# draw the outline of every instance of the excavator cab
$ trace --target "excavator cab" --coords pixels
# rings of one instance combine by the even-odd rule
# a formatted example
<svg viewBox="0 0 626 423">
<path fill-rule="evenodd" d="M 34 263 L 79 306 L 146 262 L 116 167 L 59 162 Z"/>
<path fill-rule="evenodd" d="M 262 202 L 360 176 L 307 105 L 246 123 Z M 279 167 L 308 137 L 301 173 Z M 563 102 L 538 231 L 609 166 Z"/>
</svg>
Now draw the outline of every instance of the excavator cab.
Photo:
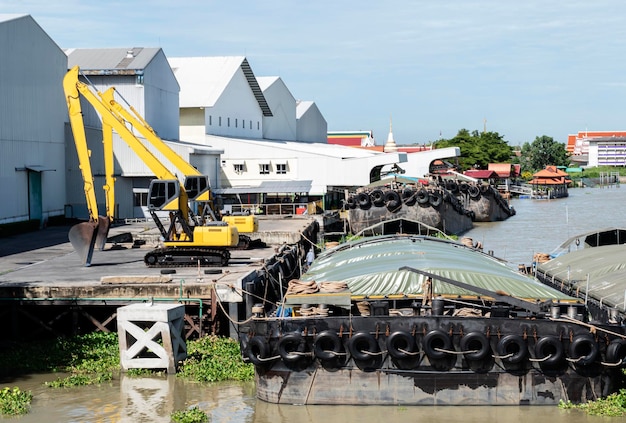
<svg viewBox="0 0 626 423">
<path fill-rule="evenodd" d="M 209 189 L 210 189 L 208 178 L 206 175 L 187 175 L 184 182 L 184 187 L 190 201 L 209 201 L 210 193 Z"/>
<path fill-rule="evenodd" d="M 148 210 L 179 210 L 180 185 L 178 180 L 152 180 L 149 187 L 148 206 Z"/>
</svg>

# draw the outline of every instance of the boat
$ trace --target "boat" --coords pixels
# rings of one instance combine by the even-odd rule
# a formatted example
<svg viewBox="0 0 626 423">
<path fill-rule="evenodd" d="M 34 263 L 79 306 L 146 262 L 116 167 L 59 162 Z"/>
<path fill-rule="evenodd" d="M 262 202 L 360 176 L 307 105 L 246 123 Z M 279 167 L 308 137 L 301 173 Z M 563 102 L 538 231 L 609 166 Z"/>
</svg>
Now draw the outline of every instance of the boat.
<svg viewBox="0 0 626 423">
<path fill-rule="evenodd" d="M 472 228 L 472 212 L 464 208 L 458 199 L 444 188 L 438 186 L 418 185 L 404 185 L 400 186 L 392 184 L 388 186 L 363 187 L 346 199 L 347 220 L 352 234 L 381 235 L 385 234 L 375 229 L 383 222 L 401 219 L 410 222 L 418 222 L 448 234 L 458 235 Z"/>
<path fill-rule="evenodd" d="M 457 196 L 462 205 L 465 209 L 470 211 L 470 215 L 474 222 L 491 222 L 504 220 L 516 214 L 515 209 L 509 205 L 508 201 L 502 197 L 499 191 L 488 183 L 475 182 L 451 179 L 445 179 L 439 183 L 444 186 L 446 190 Z"/>
<path fill-rule="evenodd" d="M 383 235 L 363 238 L 341 244 L 318 255 L 306 273 L 289 282 L 286 292 L 278 301 L 266 301 L 249 304 L 248 318 L 241 328 L 239 340 L 244 360 L 255 364 L 256 395 L 261 401 L 283 404 L 403 405 L 552 405 L 564 401 L 578 403 L 608 395 L 616 390 L 615 383 L 626 364 L 626 346 L 624 325 L 590 319 L 582 301 L 515 271 L 506 262 L 455 241 L 422 235 Z M 267 287 L 258 285 L 249 298 L 262 298 Z"/>
<path fill-rule="evenodd" d="M 545 284 L 582 300 L 586 303 L 594 319 L 609 319 L 616 322 L 626 322 L 626 263 L 624 259 L 626 252 L 626 229 L 614 227 L 579 234 L 569 238 L 549 254 L 544 254 L 545 259 L 535 262 L 535 274 L 538 280 Z"/>
</svg>

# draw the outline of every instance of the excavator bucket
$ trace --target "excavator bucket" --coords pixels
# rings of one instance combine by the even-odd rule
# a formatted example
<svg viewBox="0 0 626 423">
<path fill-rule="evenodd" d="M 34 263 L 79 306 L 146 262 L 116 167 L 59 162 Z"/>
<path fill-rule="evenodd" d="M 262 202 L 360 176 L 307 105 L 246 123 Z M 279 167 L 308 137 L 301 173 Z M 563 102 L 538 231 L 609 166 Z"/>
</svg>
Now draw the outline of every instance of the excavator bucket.
<svg viewBox="0 0 626 423">
<path fill-rule="evenodd" d="M 104 250 L 108 237 L 110 226 L 111 221 L 106 217 L 102 216 L 98 216 L 98 225 L 97 234 L 96 238 L 95 245 L 100 251 Z"/>
<path fill-rule="evenodd" d="M 88 222 L 83 222 L 75 225 L 69 230 L 68 237 L 75 250 L 79 255 L 83 264 L 86 266 L 90 266 L 93 253 L 99 229 L 99 223 L 94 221 L 90 221 Z"/>
</svg>

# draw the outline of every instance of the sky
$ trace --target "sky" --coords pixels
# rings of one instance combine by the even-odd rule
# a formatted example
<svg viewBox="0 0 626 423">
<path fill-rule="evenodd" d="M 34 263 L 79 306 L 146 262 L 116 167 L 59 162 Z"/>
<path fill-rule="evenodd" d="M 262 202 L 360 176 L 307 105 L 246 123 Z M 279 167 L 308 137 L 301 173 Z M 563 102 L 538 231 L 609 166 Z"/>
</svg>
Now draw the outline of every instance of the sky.
<svg viewBox="0 0 626 423">
<path fill-rule="evenodd" d="M 328 131 L 372 130 L 378 146 L 386 142 L 391 124 L 396 144 L 421 144 L 455 136 L 460 129 L 497 132 L 514 147 L 546 134 L 559 142 L 567 142 L 567 135 L 587 130 L 625 130 L 626 92 L 626 1 L 620 0 L 430 0 L 325 0 L 307 1 L 267 0 L 261 1 L 167 0 L 2 0 L 0 13 L 29 14 L 61 48 L 161 47 L 167 57 L 212 56 L 245 56 L 256 76 L 279 76 L 296 99 L 314 101 L 328 123 Z"/>
</svg>

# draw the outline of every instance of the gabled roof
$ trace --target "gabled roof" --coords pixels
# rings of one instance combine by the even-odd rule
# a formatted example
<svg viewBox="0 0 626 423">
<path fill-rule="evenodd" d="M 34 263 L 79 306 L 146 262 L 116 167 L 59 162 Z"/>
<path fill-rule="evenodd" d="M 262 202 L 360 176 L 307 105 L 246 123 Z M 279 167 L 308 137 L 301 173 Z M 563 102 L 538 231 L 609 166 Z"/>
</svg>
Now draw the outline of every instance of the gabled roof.
<svg viewBox="0 0 626 423">
<path fill-rule="evenodd" d="M 510 177 L 511 175 L 511 164 L 509 163 L 489 163 L 488 165 L 488 169 L 497 173 L 499 177 L 506 178 Z"/>
<path fill-rule="evenodd" d="M 469 176 L 478 179 L 484 179 L 495 178 L 499 176 L 495 171 L 491 170 L 468 170 L 463 173 L 467 176 Z"/>
<path fill-rule="evenodd" d="M 16 19 L 28 16 L 27 14 L 0 14 L 0 23 L 5 22 L 11 21 Z"/>
<path fill-rule="evenodd" d="M 189 57 L 167 58 L 181 88 L 179 102 L 181 108 L 213 107 L 216 103 L 237 71 L 241 69 L 265 117 L 273 116 L 257 80 L 254 75 L 247 60 L 244 56 L 214 56 L 212 57 Z"/>
<path fill-rule="evenodd" d="M 296 106 L 296 118 L 298 119 L 302 117 L 307 111 L 311 109 L 315 103 L 312 101 L 297 101 Z"/>
<path fill-rule="evenodd" d="M 565 177 L 569 176 L 566 172 L 562 171 L 554 166 L 545 166 L 547 167 L 533 174 L 533 178 L 556 178 Z"/>
<path fill-rule="evenodd" d="M 80 66 L 81 72 L 88 75 L 114 74 L 127 75 L 133 75 L 142 71 L 146 68 L 159 52 L 161 48 L 153 48 L 133 47 L 131 48 L 111 48 L 89 49 L 66 49 L 64 50 L 68 58 L 68 69 L 76 66 Z"/>
</svg>

